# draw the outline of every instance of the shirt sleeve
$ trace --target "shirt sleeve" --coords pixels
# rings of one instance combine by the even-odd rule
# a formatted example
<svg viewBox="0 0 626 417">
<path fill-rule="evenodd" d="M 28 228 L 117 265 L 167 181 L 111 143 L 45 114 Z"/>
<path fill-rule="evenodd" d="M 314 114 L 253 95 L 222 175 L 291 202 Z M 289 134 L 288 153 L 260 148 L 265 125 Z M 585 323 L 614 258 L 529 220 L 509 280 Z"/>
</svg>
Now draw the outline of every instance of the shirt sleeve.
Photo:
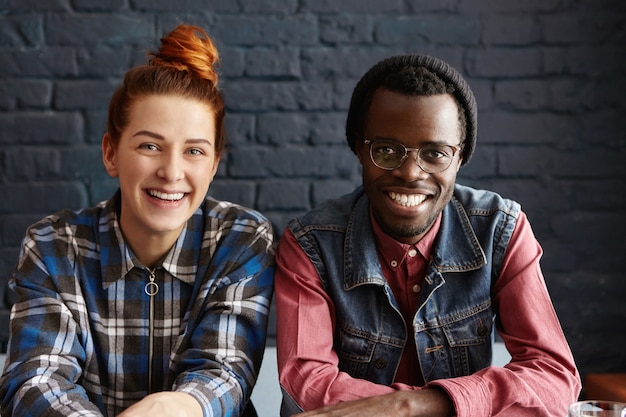
<svg viewBox="0 0 626 417">
<path fill-rule="evenodd" d="M 62 417 L 74 415 L 93 417 L 102 416 L 97 406 L 90 401 L 84 389 L 79 383 L 82 373 L 80 363 L 85 360 L 86 352 L 78 341 L 79 326 L 71 312 L 59 297 L 50 278 L 50 270 L 54 270 L 57 260 L 53 257 L 43 257 L 35 240 L 27 236 L 24 242 L 17 270 L 10 282 L 11 288 L 16 292 L 18 299 L 12 309 L 10 322 L 11 338 L 8 351 L 9 355 L 0 385 L 1 410 L 2 416 L 55 416 Z"/>
<path fill-rule="evenodd" d="M 286 229 L 278 245 L 276 257 L 276 272 L 275 276 L 277 323 L 277 355 L 280 385 L 298 404 L 305 411 L 340 402 L 389 393 L 397 389 L 419 389 L 403 385 L 385 386 L 362 379 L 356 379 L 344 372 L 339 371 L 338 358 L 333 349 L 333 337 L 335 325 L 333 303 L 324 290 L 314 266 L 299 246 L 290 230 Z M 281 317 L 290 317 L 282 321 Z"/>
<path fill-rule="evenodd" d="M 510 363 L 503 367 L 488 367 L 470 376 L 434 381 L 430 385 L 440 387 L 448 393 L 454 402 L 458 417 L 487 416 L 550 416 L 561 417 L 566 414 L 568 405 L 576 400 L 581 388 L 580 378 L 572 354 L 562 330 L 549 295 L 540 267 L 541 247 L 535 238 L 525 214 L 521 212 L 506 253 L 500 276 L 494 285 L 493 296 L 497 329 L 512 357 Z"/>
<path fill-rule="evenodd" d="M 230 233 L 221 242 L 211 258 L 203 291 L 199 296 L 197 318 L 191 328 L 190 345 L 177 359 L 176 370 L 178 377 L 173 388 L 176 391 L 190 393 L 201 405 L 205 416 L 238 416 L 243 414 L 256 381 L 263 357 L 270 306 L 273 293 L 274 261 L 273 241 L 269 222 L 262 224 L 253 223 L 237 225 L 242 233 Z"/>
</svg>

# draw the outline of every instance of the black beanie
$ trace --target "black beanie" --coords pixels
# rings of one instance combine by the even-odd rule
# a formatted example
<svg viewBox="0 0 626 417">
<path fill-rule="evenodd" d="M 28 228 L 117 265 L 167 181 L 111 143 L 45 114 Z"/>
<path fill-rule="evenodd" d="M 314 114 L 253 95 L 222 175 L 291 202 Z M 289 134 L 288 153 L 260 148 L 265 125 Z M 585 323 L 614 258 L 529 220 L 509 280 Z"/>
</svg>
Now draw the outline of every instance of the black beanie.
<svg viewBox="0 0 626 417">
<path fill-rule="evenodd" d="M 364 117 L 369 107 L 374 92 L 382 85 L 389 74 L 397 72 L 407 67 L 424 68 L 433 73 L 443 81 L 454 86 L 453 94 L 465 111 L 466 127 L 466 132 L 464 144 L 462 165 L 466 164 L 470 159 L 475 147 L 477 132 L 477 105 L 474 95 L 469 86 L 460 73 L 447 63 L 439 59 L 425 55 L 409 54 L 411 55 L 400 55 L 387 58 L 376 64 L 365 73 L 354 89 L 352 96 L 346 124 L 346 136 L 351 149 L 355 150 L 356 134 L 359 130 L 356 125 L 362 122 L 358 117 Z"/>
</svg>

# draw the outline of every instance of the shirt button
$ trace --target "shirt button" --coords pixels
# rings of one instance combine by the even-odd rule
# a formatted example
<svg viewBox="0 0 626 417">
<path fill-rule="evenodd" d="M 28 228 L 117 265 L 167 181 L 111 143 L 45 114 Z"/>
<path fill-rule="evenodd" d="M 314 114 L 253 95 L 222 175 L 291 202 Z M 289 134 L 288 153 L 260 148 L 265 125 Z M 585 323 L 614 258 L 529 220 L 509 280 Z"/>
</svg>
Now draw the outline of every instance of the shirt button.
<svg viewBox="0 0 626 417">
<path fill-rule="evenodd" d="M 375 362 L 375 367 L 378 369 L 382 369 L 386 367 L 387 366 L 387 362 L 386 360 L 381 358 L 382 359 L 377 359 Z"/>
<path fill-rule="evenodd" d="M 412 287 L 413 292 L 415 293 L 419 293 L 421 290 L 421 289 L 420 285 L 416 284 Z"/>
<path fill-rule="evenodd" d="M 408 253 L 409 256 L 411 257 L 415 257 L 417 253 L 418 252 L 414 249 L 410 249 Z"/>
<path fill-rule="evenodd" d="M 398 262 L 396 260 L 392 260 L 391 262 L 391 266 L 394 268 L 398 266 Z"/>
</svg>

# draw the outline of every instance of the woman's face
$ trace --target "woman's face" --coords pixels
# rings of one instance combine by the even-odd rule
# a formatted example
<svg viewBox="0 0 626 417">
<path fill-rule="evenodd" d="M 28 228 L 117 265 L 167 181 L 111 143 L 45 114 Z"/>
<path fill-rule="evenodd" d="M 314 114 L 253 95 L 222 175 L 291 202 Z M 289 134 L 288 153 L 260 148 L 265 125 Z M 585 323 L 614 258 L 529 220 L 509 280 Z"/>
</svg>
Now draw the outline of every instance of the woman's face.
<svg viewBox="0 0 626 417">
<path fill-rule="evenodd" d="M 187 221 L 201 204 L 218 167 L 219 157 L 215 152 L 215 119 L 210 107 L 199 101 L 171 95 L 151 95 L 140 99 L 131 108 L 128 126 L 124 130 L 116 146 L 106 134 L 102 142 L 104 164 L 110 176 L 119 178 L 121 193 L 121 228 L 128 242 L 147 242 L 162 239 L 170 246 L 175 242 Z"/>
</svg>

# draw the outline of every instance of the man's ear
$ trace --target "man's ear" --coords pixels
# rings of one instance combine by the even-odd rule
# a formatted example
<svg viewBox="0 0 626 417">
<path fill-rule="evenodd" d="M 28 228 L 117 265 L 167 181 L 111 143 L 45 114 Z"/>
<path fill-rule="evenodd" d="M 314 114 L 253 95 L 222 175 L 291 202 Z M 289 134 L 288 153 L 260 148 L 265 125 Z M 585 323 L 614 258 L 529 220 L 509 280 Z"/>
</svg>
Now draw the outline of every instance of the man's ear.
<svg viewBox="0 0 626 417">
<path fill-rule="evenodd" d="M 107 172 L 111 177 L 115 178 L 119 176 L 117 165 L 117 150 L 116 145 L 109 134 L 105 133 L 102 139 L 102 156 L 104 165 Z"/>
</svg>

